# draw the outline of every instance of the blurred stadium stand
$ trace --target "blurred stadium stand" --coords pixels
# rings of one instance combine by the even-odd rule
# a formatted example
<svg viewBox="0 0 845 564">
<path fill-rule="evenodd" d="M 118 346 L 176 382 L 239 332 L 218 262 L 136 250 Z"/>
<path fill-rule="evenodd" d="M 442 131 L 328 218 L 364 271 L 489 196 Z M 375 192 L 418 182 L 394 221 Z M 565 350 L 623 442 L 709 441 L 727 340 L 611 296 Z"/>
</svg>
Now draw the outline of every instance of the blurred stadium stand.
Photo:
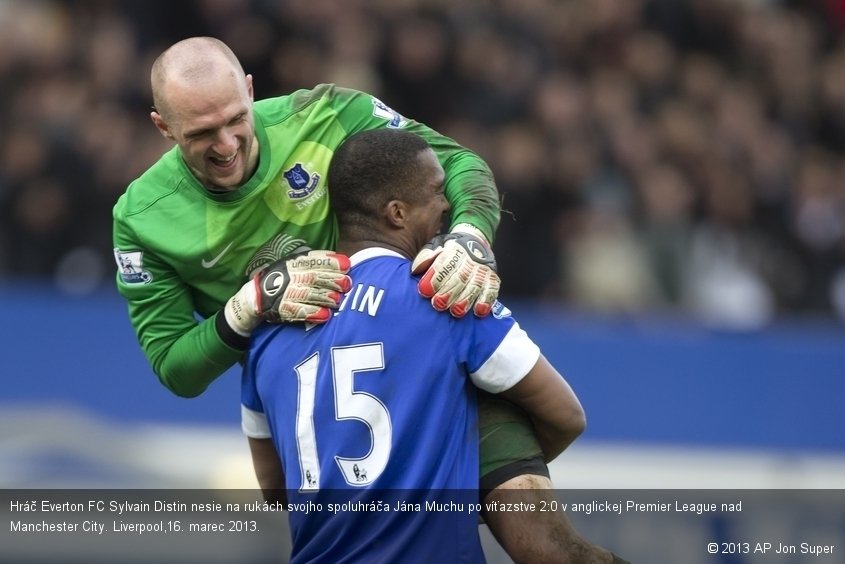
<svg viewBox="0 0 845 564">
<path fill-rule="evenodd" d="M 730 332 L 656 318 L 587 318 L 564 309 L 552 309 L 519 302 L 511 306 L 521 323 L 577 391 L 588 415 L 588 429 L 572 450 L 576 452 L 613 447 L 644 471 L 629 473 L 630 467 L 612 479 L 614 464 L 604 472 L 567 473 L 562 483 L 588 487 L 654 487 L 658 484 L 675 484 L 748 487 L 755 481 L 736 482 L 730 475 L 690 461 L 719 452 L 749 461 L 756 455 L 769 456 L 773 475 L 758 484 L 776 486 L 781 470 L 797 471 L 789 487 L 845 487 L 845 471 L 826 484 L 810 473 L 802 483 L 805 460 L 845 461 L 845 439 L 841 398 L 845 396 L 845 330 L 837 325 L 780 324 L 756 331 Z M 230 454 L 244 454 L 244 441 L 231 438 L 239 434 L 239 373 L 234 368 L 213 383 L 204 395 L 191 399 L 178 398 L 160 384 L 137 346 L 123 303 L 114 290 L 83 297 L 68 297 L 26 286 L 3 286 L 0 309 L 9 329 L 4 335 L 6 385 L 0 395 L 0 417 L 7 419 L 0 448 L 0 487 L 46 487 L 55 481 L 84 479 L 94 462 L 112 459 L 117 465 L 134 462 L 151 467 L 169 468 L 178 484 L 183 465 L 211 468 L 204 460 L 185 453 L 177 440 L 170 445 L 162 428 L 183 429 L 194 434 L 195 450 L 230 463 Z M 78 446 L 82 469 L 74 476 L 71 465 L 55 461 L 55 475 L 9 469 L 27 470 L 25 457 L 14 455 L 16 447 L 48 463 L 53 455 L 69 458 Z M 122 441 L 120 452 L 97 448 L 94 437 L 101 436 L 111 445 L 125 433 L 140 433 L 144 440 Z M 678 448 L 688 460 L 677 467 L 647 461 Z M 107 478 L 94 473 L 90 479 L 100 483 L 132 484 L 132 475 L 116 471 Z M 140 447 L 157 435 L 162 441 L 163 456 L 151 457 Z M 213 474 L 188 476 L 188 480 L 215 480 L 221 477 Z M 692 470 L 697 479 L 676 475 L 683 467 Z M 33 447 L 40 442 L 50 447 L 44 454 Z M 236 480 L 251 480 L 248 470 Z"/>
<path fill-rule="evenodd" d="M 496 174 L 506 211 L 495 243 L 506 295 L 544 299 L 599 313 L 669 311 L 721 326 L 757 327 L 783 315 L 845 316 L 845 167 L 845 47 L 842 40 L 845 4 L 842 0 L 595 0 L 347 1 L 341 11 L 333 0 L 186 0 L 179 2 L 8 0 L 0 2 L 0 240 L 0 278 L 42 277 L 69 291 L 83 294 L 111 284 L 111 207 L 127 185 L 168 146 L 149 122 L 149 69 L 153 58 L 170 43 L 193 34 L 215 35 L 229 42 L 254 78 L 258 99 L 327 81 L 372 92 L 404 114 L 431 125 L 485 156 Z"/>
<path fill-rule="evenodd" d="M 845 394 L 845 330 L 837 324 L 780 323 L 764 329 L 737 331 L 706 329 L 686 321 L 651 318 L 587 317 L 571 311 L 518 302 L 511 305 L 520 322 L 571 382 L 588 412 L 588 430 L 551 468 L 553 480 L 564 496 L 625 496 L 624 491 L 682 489 L 727 490 L 788 489 L 845 490 L 845 440 L 841 399 Z M 231 489 L 255 487 L 249 453 L 239 427 L 239 376 L 237 370 L 228 371 L 197 399 L 179 399 L 166 390 L 150 371 L 126 319 L 125 305 L 113 290 L 80 297 L 59 296 L 52 289 L 5 285 L 0 293 L 0 318 L 10 330 L 4 331 L 4 386 L 0 398 L 0 489 L 90 488 Z M 590 539 L 616 548 L 637 562 L 694 563 L 695 559 L 677 560 L 693 546 L 702 546 L 727 524 L 717 519 L 615 519 L 606 515 L 571 516 Z M 832 504 L 828 495 L 821 500 L 763 500 L 774 505 L 767 526 L 776 531 L 788 530 L 796 540 L 812 521 L 821 540 L 845 542 L 845 530 L 828 527 L 845 519 L 845 498 Z M 730 531 L 756 530 L 760 512 L 730 517 Z M 482 526 L 485 549 L 492 564 L 509 562 Z M 655 559 L 654 531 L 674 530 L 659 558 Z M 832 516 L 819 524 L 819 515 Z"/>
</svg>

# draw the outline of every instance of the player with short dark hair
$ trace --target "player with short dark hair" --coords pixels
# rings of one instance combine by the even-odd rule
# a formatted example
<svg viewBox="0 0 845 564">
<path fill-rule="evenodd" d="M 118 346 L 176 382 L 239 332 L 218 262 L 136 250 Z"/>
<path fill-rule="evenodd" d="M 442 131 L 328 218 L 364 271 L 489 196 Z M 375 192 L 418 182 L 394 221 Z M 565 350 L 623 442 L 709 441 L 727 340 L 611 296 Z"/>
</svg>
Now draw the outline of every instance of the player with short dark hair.
<svg viewBox="0 0 845 564">
<path fill-rule="evenodd" d="M 491 256 L 490 246 L 499 218 L 499 198 L 490 169 L 476 154 L 424 125 L 403 116 L 367 93 L 327 84 L 277 97 L 254 101 L 252 75 L 246 74 L 232 51 L 221 40 L 195 36 L 172 45 L 156 59 L 150 75 L 155 107 L 149 116 L 157 129 L 176 145 L 131 184 L 113 208 L 113 238 L 118 292 L 127 300 L 130 320 L 149 362 L 163 384 L 179 396 L 192 397 L 201 394 L 211 382 L 242 359 L 254 329 L 262 323 L 325 322 L 352 281 L 347 277 L 348 258 L 334 251 L 338 232 L 325 182 L 329 164 L 336 149 L 348 136 L 363 130 L 395 129 L 413 132 L 428 141 L 445 173 L 444 192 L 451 208 L 449 230 L 423 249 L 411 265 L 422 276 L 419 288 L 436 309 L 459 317 L 470 312 L 487 316 L 499 290 L 499 280 L 490 262 L 480 261 L 469 251 L 470 241 Z M 524 477 L 547 473 L 530 421 L 510 404 L 482 401 L 481 488 L 534 487 Z M 503 543 L 515 559 L 522 548 L 536 547 L 535 536 L 546 536 L 539 524 L 520 541 Z M 518 531 L 525 519 L 517 518 L 508 531 Z M 301 254 L 302 248 L 323 249 Z"/>
<path fill-rule="evenodd" d="M 244 374 L 242 394 L 243 429 L 249 438 L 259 482 L 270 498 L 285 490 L 287 501 L 301 506 L 343 504 L 358 510 L 336 513 L 332 511 L 291 512 L 292 562 L 355 562 L 482 561 L 477 514 L 466 505 L 479 499 L 473 492 L 478 482 L 478 427 L 475 386 L 503 396 L 524 408 L 532 416 L 548 461 L 564 450 L 584 430 L 584 413 L 574 393 L 500 302 L 495 303 L 491 317 L 457 319 L 439 314 L 418 298 L 418 280 L 410 274 L 410 259 L 437 234 L 450 205 L 443 194 L 444 171 L 425 140 L 409 132 L 381 129 L 354 134 L 338 148 L 329 169 L 328 188 L 339 226 L 338 251 L 350 256 L 354 287 L 345 294 L 339 309 L 324 326 L 269 325 L 256 330 Z M 611 562 L 612 554 L 584 542 L 570 529 L 544 561 Z M 426 508 L 435 500 L 461 508 L 450 513 Z M 390 509 L 369 515 L 368 505 L 388 499 Z"/>
</svg>

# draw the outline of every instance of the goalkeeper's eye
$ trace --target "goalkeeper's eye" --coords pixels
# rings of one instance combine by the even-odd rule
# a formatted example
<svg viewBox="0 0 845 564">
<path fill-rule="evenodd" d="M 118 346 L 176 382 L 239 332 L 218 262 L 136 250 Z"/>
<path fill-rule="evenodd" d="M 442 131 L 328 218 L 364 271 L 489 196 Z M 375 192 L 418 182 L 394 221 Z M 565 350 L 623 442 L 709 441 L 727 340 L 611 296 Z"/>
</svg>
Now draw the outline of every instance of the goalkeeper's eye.
<svg viewBox="0 0 845 564">
<path fill-rule="evenodd" d="M 241 122 L 245 119 L 246 115 L 246 113 L 242 113 L 235 116 L 231 121 L 230 119 L 229 125 L 235 125 Z"/>
</svg>

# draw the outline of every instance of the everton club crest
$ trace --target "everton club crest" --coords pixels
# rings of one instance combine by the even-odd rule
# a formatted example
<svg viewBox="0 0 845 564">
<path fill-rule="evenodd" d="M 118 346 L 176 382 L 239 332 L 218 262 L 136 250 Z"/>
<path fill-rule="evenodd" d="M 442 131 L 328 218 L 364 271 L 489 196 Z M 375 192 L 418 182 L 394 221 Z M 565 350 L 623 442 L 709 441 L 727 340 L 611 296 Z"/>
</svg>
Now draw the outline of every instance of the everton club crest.
<svg viewBox="0 0 845 564">
<path fill-rule="evenodd" d="M 320 175 L 316 173 L 310 173 L 303 167 L 301 163 L 296 163 L 292 168 L 284 172 L 283 175 L 290 187 L 288 191 L 288 196 L 293 199 L 300 199 L 305 197 L 312 193 L 316 187 L 320 179 Z"/>
</svg>

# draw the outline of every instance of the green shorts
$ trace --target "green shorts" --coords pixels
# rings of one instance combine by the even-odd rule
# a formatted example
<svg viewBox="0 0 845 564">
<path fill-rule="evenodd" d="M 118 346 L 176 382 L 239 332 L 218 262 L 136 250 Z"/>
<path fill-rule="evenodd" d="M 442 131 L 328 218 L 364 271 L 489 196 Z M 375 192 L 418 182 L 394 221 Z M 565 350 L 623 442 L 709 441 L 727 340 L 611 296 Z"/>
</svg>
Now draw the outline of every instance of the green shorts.
<svg viewBox="0 0 845 564">
<path fill-rule="evenodd" d="M 535 437 L 533 427 L 527 414 L 521 408 L 500 397 L 478 390 L 478 406 L 480 449 L 480 482 L 479 486 L 482 496 L 502 483 L 514 477 L 526 474 L 549 476 L 540 445 Z"/>
</svg>

